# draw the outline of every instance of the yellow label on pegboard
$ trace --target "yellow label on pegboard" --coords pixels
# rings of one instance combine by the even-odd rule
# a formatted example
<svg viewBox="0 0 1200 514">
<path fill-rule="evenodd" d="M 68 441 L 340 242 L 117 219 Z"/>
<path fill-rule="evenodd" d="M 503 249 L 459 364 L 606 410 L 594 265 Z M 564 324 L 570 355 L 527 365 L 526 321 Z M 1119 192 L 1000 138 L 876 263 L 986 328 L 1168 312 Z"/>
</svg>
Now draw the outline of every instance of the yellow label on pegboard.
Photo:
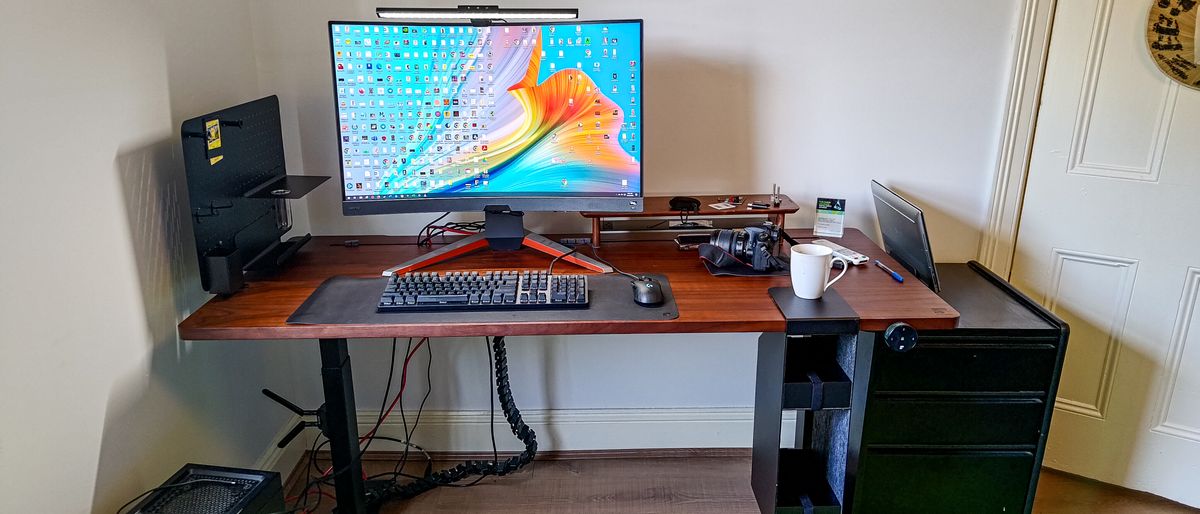
<svg viewBox="0 0 1200 514">
<path fill-rule="evenodd" d="M 207 145 L 207 153 L 210 161 L 210 165 L 214 165 L 222 160 L 223 156 L 216 153 L 215 151 L 220 149 L 222 144 L 221 140 L 220 125 L 219 120 L 206 120 L 205 125 Z"/>
<path fill-rule="evenodd" d="M 205 126 L 207 137 L 207 150 L 214 150 L 221 147 L 221 137 L 219 120 L 210 120 L 205 122 Z"/>
</svg>

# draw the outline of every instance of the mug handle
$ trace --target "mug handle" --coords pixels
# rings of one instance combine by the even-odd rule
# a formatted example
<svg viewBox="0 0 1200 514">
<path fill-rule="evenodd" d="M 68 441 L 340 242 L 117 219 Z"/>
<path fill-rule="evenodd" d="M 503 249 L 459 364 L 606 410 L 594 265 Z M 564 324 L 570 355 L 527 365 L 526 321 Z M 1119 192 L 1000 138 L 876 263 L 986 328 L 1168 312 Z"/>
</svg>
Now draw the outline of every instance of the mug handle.
<svg viewBox="0 0 1200 514">
<path fill-rule="evenodd" d="M 834 256 L 831 262 L 837 261 L 841 261 L 843 265 L 842 270 L 837 276 L 826 284 L 824 290 L 826 290 L 836 282 L 842 278 L 848 270 L 850 266 L 849 262 L 845 259 L 841 257 Z"/>
</svg>

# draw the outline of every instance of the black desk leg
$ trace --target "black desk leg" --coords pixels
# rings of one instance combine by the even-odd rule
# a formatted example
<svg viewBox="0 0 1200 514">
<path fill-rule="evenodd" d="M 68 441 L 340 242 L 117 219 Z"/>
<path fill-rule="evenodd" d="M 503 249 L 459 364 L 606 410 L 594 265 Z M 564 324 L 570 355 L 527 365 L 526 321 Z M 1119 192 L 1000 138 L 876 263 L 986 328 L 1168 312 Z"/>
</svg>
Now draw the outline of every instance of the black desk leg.
<svg viewBox="0 0 1200 514">
<path fill-rule="evenodd" d="M 333 466 L 337 504 L 334 513 L 339 514 L 367 514 L 361 460 L 351 367 L 346 339 L 319 339 L 322 366 L 322 378 L 325 400 L 324 431 L 329 440 Z"/>
<path fill-rule="evenodd" d="M 780 445 L 783 404 L 783 388 L 785 377 L 787 337 L 782 333 L 764 333 L 759 337 L 757 359 L 757 374 L 753 420 L 753 434 L 751 484 L 761 512 L 771 513 L 776 511 L 779 482 Z"/>
</svg>

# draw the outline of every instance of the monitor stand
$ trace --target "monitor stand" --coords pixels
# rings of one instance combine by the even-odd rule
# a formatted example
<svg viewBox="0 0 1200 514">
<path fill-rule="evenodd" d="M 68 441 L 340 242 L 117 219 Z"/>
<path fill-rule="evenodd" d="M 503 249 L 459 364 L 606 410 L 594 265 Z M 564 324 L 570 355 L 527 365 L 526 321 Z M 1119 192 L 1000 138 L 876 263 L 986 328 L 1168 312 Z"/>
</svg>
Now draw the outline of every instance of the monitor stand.
<svg viewBox="0 0 1200 514">
<path fill-rule="evenodd" d="M 406 273 L 454 258 L 486 247 L 497 251 L 511 251 L 527 247 L 596 272 L 609 273 L 614 271 L 612 267 L 578 253 L 567 255 L 571 249 L 544 236 L 525 230 L 523 226 L 523 211 L 511 211 L 507 206 L 488 206 L 484 208 L 485 216 L 484 231 L 459 240 L 396 266 L 383 271 L 383 276 Z"/>
</svg>

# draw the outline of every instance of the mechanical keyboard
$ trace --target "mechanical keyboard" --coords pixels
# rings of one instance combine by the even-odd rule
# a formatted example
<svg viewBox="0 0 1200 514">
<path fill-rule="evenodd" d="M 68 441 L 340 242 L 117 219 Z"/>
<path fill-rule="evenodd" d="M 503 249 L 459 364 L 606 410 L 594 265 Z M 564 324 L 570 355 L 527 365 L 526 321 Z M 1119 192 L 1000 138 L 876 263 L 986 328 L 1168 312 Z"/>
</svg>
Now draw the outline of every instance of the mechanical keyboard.
<svg viewBox="0 0 1200 514">
<path fill-rule="evenodd" d="M 588 308 L 588 284 L 586 275 L 549 274 L 545 271 L 486 271 L 482 272 L 414 272 L 391 276 L 381 296 L 377 311 L 382 312 L 474 311 L 576 309 Z"/>
</svg>

